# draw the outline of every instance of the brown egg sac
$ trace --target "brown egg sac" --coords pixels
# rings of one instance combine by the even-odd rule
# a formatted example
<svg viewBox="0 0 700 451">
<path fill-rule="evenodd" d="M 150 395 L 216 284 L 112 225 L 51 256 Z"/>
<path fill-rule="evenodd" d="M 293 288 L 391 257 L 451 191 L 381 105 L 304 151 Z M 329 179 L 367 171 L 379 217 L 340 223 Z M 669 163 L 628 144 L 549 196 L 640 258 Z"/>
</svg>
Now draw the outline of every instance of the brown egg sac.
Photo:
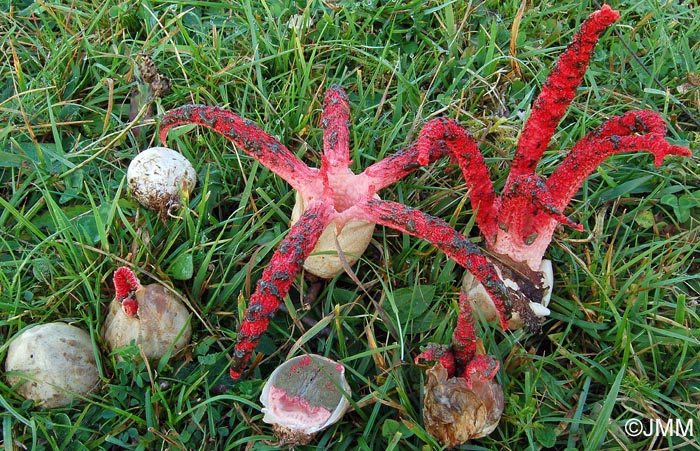
<svg viewBox="0 0 700 451">
<path fill-rule="evenodd" d="M 91 338 L 87 332 L 69 324 L 57 322 L 39 325 L 26 329 L 13 338 L 8 348 L 5 366 L 7 384 L 13 387 L 20 396 L 37 401 L 38 407 L 51 408 L 67 405 L 81 396 L 87 395 L 97 387 L 99 376 Z"/>
<path fill-rule="evenodd" d="M 133 295 L 138 305 L 138 309 L 135 315 L 129 315 L 118 298 L 112 301 L 102 329 L 102 336 L 110 351 L 129 345 L 133 343 L 139 346 L 148 359 L 159 359 L 172 347 L 174 353 L 182 349 L 189 343 L 191 336 L 190 315 L 188 311 L 173 295 L 166 287 L 158 284 L 151 284 L 144 286 L 139 286 Z"/>
<path fill-rule="evenodd" d="M 496 428 L 503 412 L 504 404 L 504 396 L 501 388 L 496 381 L 486 379 L 481 381 L 480 374 L 471 374 L 471 388 L 468 387 L 466 378 L 460 377 L 448 378 L 447 370 L 438 362 L 426 374 L 427 378 L 425 389 L 423 412 L 424 422 L 426 430 L 448 448 L 452 448 L 461 445 L 469 440 L 483 437 L 489 434 Z"/>
</svg>

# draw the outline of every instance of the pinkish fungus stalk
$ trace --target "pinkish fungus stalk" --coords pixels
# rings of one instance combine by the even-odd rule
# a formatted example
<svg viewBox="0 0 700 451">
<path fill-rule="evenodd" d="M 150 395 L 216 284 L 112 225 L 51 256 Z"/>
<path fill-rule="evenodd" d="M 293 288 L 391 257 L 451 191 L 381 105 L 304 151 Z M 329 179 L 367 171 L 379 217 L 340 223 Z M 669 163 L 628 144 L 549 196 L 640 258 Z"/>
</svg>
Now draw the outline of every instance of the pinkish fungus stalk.
<svg viewBox="0 0 700 451">
<path fill-rule="evenodd" d="M 423 139 L 421 146 L 412 145 L 372 165 L 358 175 L 349 169 L 349 104 L 345 93 L 339 86 L 333 86 L 326 92 L 321 120 L 324 148 L 320 169 L 307 167 L 281 143 L 251 122 L 221 108 L 199 105 L 187 105 L 168 112 L 162 123 L 161 141 L 165 142 L 169 129 L 184 124 L 199 124 L 220 133 L 242 150 L 288 182 L 303 199 L 304 213 L 282 242 L 264 271 L 250 300 L 238 334 L 230 373 L 233 379 L 239 378 L 270 321 L 323 231 L 330 226 L 341 230 L 349 220 L 363 220 L 390 227 L 431 242 L 474 275 L 484 286 L 499 307 L 505 326 L 509 314 L 510 298 L 493 265 L 468 238 L 457 232 L 444 221 L 403 204 L 378 199 L 376 193 L 421 167 L 420 155 L 427 164 L 445 155 L 448 150 L 455 154 L 461 150 L 456 146 L 464 132 L 458 127 L 453 130 L 440 119 L 427 124 L 440 138 L 433 140 Z M 471 336 L 461 348 L 457 359 L 463 367 L 468 363 L 473 353 L 475 337 Z M 473 331 L 473 323 L 461 328 Z"/>
</svg>

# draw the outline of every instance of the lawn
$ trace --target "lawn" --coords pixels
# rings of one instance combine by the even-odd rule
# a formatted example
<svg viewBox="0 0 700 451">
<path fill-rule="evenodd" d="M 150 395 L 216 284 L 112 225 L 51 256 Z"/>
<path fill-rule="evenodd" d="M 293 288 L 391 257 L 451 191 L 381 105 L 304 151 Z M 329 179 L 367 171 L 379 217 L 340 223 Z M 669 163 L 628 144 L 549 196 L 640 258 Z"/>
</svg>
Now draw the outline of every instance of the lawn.
<svg viewBox="0 0 700 451">
<path fill-rule="evenodd" d="M 552 65 L 597 2 L 443 1 L 265 1 L 261 2 L 88 0 L 54 1 L 1 0 L 0 21 L 0 360 L 4 360 L 11 337 L 33 324 L 63 320 L 90 331 L 102 381 L 96 392 L 70 407 L 39 409 L 15 393 L 0 370 L 2 441 L 5 450 L 256 450 L 277 449 L 271 427 L 263 423 L 259 395 L 266 376 L 288 357 L 306 352 L 324 355 L 344 363 L 352 393 L 352 410 L 303 449 L 426 450 L 441 447 L 424 429 L 421 414 L 425 370 L 412 360 L 430 342 L 450 344 L 463 269 L 429 243 L 379 227 L 352 277 L 344 273 L 323 284 L 310 307 L 301 305 L 313 284 L 300 276 L 261 343 L 253 370 L 239 383 L 229 377 L 229 360 L 238 328 L 254 286 L 288 228 L 295 195 L 288 184 L 213 132 L 186 126 L 170 132 L 168 145 L 183 153 L 195 166 L 199 181 L 183 208 L 164 221 L 129 197 L 125 171 L 133 155 L 159 143 L 159 122 L 166 111 L 189 102 L 222 106 L 260 125 L 312 167 L 319 167 L 322 136 L 319 120 L 324 90 L 335 83 L 345 88 L 350 100 L 352 169 L 359 170 L 412 143 L 425 122 L 444 115 L 460 122 L 478 140 L 498 191 L 504 184 L 521 127 Z M 696 154 L 700 140 L 700 8 L 695 1 L 612 1 L 622 18 L 601 37 L 585 79 L 537 170 L 548 175 L 583 135 L 610 117 L 641 108 L 660 112 L 669 126 L 668 141 L 692 148 L 694 158 L 669 157 L 656 169 L 649 154 L 619 155 L 607 160 L 586 181 L 565 213 L 584 227 L 582 232 L 561 226 L 546 256 L 553 261 L 555 282 L 550 315 L 540 333 L 504 332 L 495 324 L 478 322 L 485 349 L 503 362 L 497 377 L 505 392 L 505 412 L 495 432 L 460 448 L 474 450 L 573 449 L 595 450 L 700 449 L 695 437 L 700 433 L 700 170 Z M 144 363 L 133 346 L 108 354 L 98 333 L 114 293 L 111 274 L 123 264 L 135 268 L 143 282 L 164 282 L 183 294 L 192 313 L 193 342 L 182 355 Z M 445 158 L 380 192 L 382 197 L 411 205 L 438 216 L 482 246 L 460 171 Z M 147 55 L 165 82 L 155 91 L 140 78 Z M 694 431 L 654 428 L 649 425 L 690 425 Z M 641 421 L 647 430 L 636 437 L 628 422 Z"/>
</svg>

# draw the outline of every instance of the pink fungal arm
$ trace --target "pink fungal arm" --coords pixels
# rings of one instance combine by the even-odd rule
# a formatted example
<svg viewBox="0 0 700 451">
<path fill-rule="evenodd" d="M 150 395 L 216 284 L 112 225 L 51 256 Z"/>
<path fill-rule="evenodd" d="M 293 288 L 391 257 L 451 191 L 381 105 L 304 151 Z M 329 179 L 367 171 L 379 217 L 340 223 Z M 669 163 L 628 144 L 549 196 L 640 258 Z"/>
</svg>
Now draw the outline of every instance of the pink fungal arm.
<svg viewBox="0 0 700 451">
<path fill-rule="evenodd" d="M 460 167 L 469 191 L 470 201 L 476 213 L 476 221 L 481 231 L 488 236 L 496 232 L 498 203 L 493 188 L 489 171 L 479 150 L 476 143 L 466 130 L 454 121 L 447 118 L 438 118 L 427 123 L 420 132 L 416 143 L 422 164 L 428 164 L 433 157 L 431 149 L 437 145 L 444 148 Z"/>
<path fill-rule="evenodd" d="M 376 192 L 389 186 L 410 174 L 422 166 L 419 160 L 419 151 L 416 145 L 414 144 L 390 155 L 366 168 L 363 173 Z M 438 152 L 432 156 L 436 159 L 445 155 L 444 152 Z"/>
<path fill-rule="evenodd" d="M 590 132 L 579 142 L 575 146 L 559 167 L 550 175 L 547 181 L 547 186 L 552 198 L 556 200 L 555 207 L 562 209 L 569 203 L 585 179 L 607 158 L 615 154 L 627 152 L 640 152 L 645 151 L 653 154 L 655 165 L 659 167 L 664 158 L 670 155 L 691 156 L 690 150 L 684 147 L 672 145 L 665 140 L 666 126 L 662 119 L 656 112 L 645 111 L 632 111 L 610 119 L 598 128 Z"/>
<path fill-rule="evenodd" d="M 195 124 L 210 128 L 222 135 L 250 156 L 258 160 L 273 172 L 285 180 L 297 190 L 314 182 L 318 172 L 311 169 L 303 163 L 281 143 L 258 127 L 254 122 L 244 119 L 234 113 L 218 107 L 201 105 L 186 105 L 169 111 L 161 123 L 160 140 L 165 143 L 167 135 L 170 129 L 179 125 L 190 124 Z"/>
<path fill-rule="evenodd" d="M 322 233 L 330 223 L 332 210 L 329 206 L 320 202 L 316 202 L 309 205 L 303 215 L 282 241 L 263 273 L 251 298 L 245 313 L 245 318 L 240 327 L 231 366 L 230 374 L 233 379 L 239 379 L 253 351 L 257 345 L 262 334 L 266 331 L 271 319 L 279 308 L 281 301 L 288 292 L 295 278 L 301 270 L 303 262 L 311 252 Z"/>
<path fill-rule="evenodd" d="M 576 93 L 577 88 L 581 82 L 598 39 L 608 26 L 619 18 L 619 13 L 605 4 L 600 10 L 593 13 L 585 20 L 580 29 L 575 35 L 572 42 L 559 58 L 555 67 L 545 81 L 542 91 L 535 101 L 529 118 L 523 128 L 517 151 L 513 161 L 507 184 L 517 177 L 523 175 L 533 174 L 537 164 L 547 147 L 556 128 Z"/>
<path fill-rule="evenodd" d="M 456 367 L 455 354 L 449 346 L 441 345 L 429 344 L 427 349 L 414 358 L 414 362 L 418 365 L 421 361 L 432 362 L 438 362 L 445 368 L 450 378 L 456 374 Z"/>
<path fill-rule="evenodd" d="M 494 301 L 501 320 L 501 325 L 506 329 L 510 313 L 511 303 L 509 295 L 503 283 L 495 271 L 493 265 L 468 238 L 456 231 L 442 219 L 434 217 L 419 210 L 399 203 L 374 199 L 367 201 L 366 207 L 360 206 L 356 214 L 366 220 L 371 221 L 420 238 L 433 244 L 440 249 L 450 258 L 472 273 L 483 285 Z"/>
<path fill-rule="evenodd" d="M 457 363 L 460 368 L 465 368 L 473 358 L 475 353 L 478 339 L 477 336 L 474 316 L 471 303 L 464 292 L 460 291 L 459 304 L 459 310 L 457 324 L 454 331 L 453 340 L 453 352 Z M 507 322 L 503 324 L 503 316 L 501 310 L 497 309 L 502 322 L 501 325 L 507 331 Z"/>
<path fill-rule="evenodd" d="M 334 168 L 346 168 L 350 165 L 349 152 L 349 105 L 347 96 L 343 90 L 339 87 L 334 85 L 326 92 L 321 120 L 321 124 L 324 130 L 323 135 L 323 145 L 322 166 L 321 173 Z"/>
</svg>

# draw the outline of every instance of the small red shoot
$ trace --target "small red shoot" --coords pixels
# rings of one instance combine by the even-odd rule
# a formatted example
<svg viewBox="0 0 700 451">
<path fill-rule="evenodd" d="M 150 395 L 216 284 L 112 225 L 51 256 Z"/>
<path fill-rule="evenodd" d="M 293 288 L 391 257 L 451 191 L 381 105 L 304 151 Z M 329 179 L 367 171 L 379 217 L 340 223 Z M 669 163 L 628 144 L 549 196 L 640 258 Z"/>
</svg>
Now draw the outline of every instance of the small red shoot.
<svg viewBox="0 0 700 451">
<path fill-rule="evenodd" d="M 139 279 L 135 275 L 128 267 L 124 266 L 119 268 L 114 272 L 113 280 L 117 299 L 121 304 L 122 308 L 127 315 L 128 316 L 136 316 L 138 312 L 138 303 L 134 295 L 134 294 L 141 286 Z"/>
</svg>

